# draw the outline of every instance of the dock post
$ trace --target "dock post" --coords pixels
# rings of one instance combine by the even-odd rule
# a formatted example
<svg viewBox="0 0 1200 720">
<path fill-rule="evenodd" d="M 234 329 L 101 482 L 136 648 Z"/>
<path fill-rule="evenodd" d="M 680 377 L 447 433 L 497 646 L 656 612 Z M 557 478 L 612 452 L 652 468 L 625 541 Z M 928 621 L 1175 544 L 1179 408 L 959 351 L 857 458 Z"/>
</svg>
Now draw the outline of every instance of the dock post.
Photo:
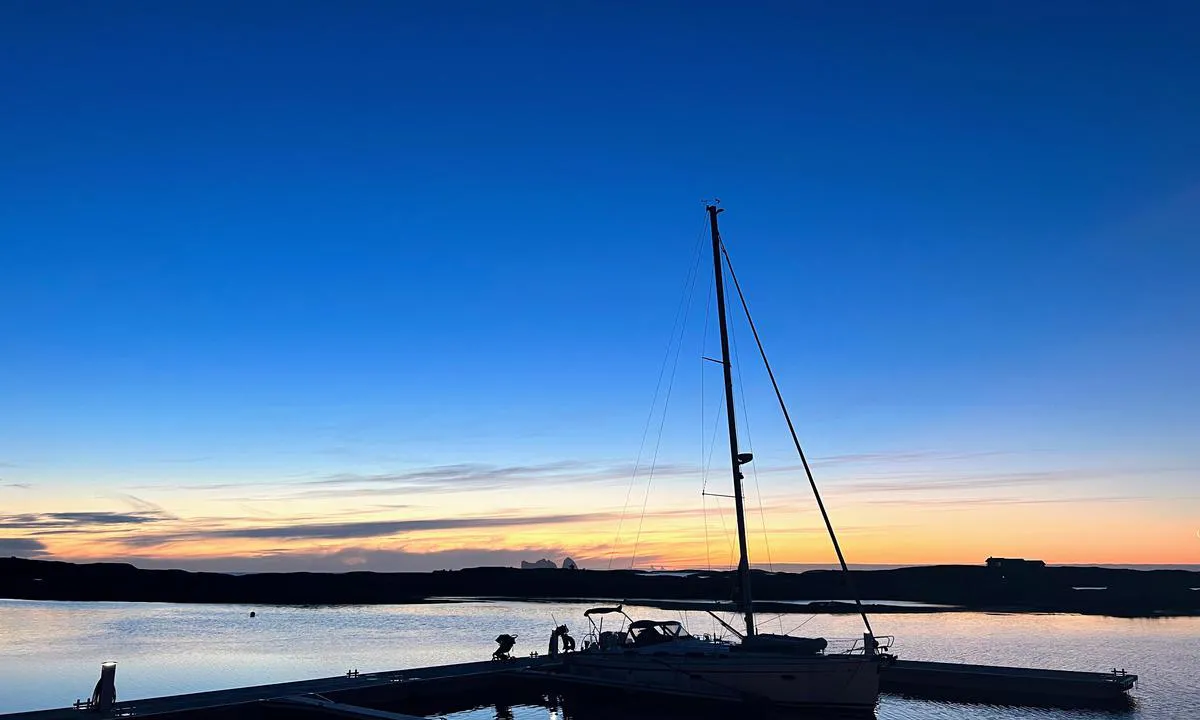
<svg viewBox="0 0 1200 720">
<path fill-rule="evenodd" d="M 90 704 L 91 708 L 103 711 L 110 711 L 116 700 L 115 678 L 116 666 L 116 661 L 104 661 L 101 666 L 101 676 L 95 687 Z"/>
</svg>

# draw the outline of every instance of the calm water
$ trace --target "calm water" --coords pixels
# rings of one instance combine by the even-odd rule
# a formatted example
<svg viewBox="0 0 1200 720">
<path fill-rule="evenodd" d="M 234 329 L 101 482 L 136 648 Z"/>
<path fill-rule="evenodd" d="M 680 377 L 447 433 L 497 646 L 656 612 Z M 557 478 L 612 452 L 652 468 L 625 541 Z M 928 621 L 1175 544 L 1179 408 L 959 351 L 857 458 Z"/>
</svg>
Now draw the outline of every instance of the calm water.
<svg viewBox="0 0 1200 720">
<path fill-rule="evenodd" d="M 387 606 L 300 607 L 0 601 L 0 713 L 63 706 L 90 694 L 103 660 L 118 660 L 118 697 L 125 699 L 343 674 L 352 667 L 364 672 L 485 659 L 495 647 L 493 638 L 503 632 L 519 634 L 518 652 L 544 651 L 553 619 L 570 624 L 577 638 L 583 634 L 582 604 L 474 602 Z M 1137 620 L 1061 615 L 1016 615 L 969 613 L 875 615 L 876 633 L 896 635 L 895 651 L 904 658 L 1008 664 L 1097 671 L 1123 667 L 1142 676 L 1134 710 L 1117 714 L 948 704 L 883 697 L 878 714 L 880 720 L 959 718 L 1010 720 L 1030 718 L 1175 718 L 1200 716 L 1200 618 Z M 854 618 L 795 614 L 766 622 L 767 631 L 788 631 L 805 622 L 797 634 L 851 637 L 861 632 Z M 519 706 L 508 709 L 487 708 L 450 715 L 451 720 L 482 720 L 510 715 L 516 720 L 571 720 L 572 712 L 547 707 Z M 692 632 L 713 632 L 715 623 L 698 613 L 685 613 Z M 645 609 L 635 614 L 662 619 L 680 618 L 679 612 Z M 669 712 L 655 711 L 655 718 L 672 717 Z"/>
</svg>

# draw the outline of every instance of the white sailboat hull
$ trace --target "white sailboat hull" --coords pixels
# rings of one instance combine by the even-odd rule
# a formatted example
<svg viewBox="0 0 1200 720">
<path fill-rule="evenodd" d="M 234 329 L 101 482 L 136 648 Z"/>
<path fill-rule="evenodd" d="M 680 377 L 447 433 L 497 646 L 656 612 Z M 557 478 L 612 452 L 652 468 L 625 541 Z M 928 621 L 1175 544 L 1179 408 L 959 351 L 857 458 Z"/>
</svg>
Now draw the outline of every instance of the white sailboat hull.
<svg viewBox="0 0 1200 720">
<path fill-rule="evenodd" d="M 879 658 L 856 655 L 819 655 L 791 657 L 765 653 L 721 653 L 701 656 L 670 653 L 633 652 L 584 652 L 564 656 L 563 673 L 572 680 L 588 684 L 645 692 L 743 702 L 761 702 L 791 707 L 864 712 L 873 711 L 879 695 Z"/>
</svg>

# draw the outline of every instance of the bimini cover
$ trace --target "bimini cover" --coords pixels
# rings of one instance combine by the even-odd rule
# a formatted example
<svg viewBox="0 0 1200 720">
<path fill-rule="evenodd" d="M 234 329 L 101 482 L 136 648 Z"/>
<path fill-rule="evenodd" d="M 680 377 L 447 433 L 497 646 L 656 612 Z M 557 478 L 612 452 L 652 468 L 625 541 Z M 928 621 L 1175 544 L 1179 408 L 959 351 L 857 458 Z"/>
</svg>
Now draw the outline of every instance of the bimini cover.
<svg viewBox="0 0 1200 720">
<path fill-rule="evenodd" d="M 623 613 L 623 606 L 619 606 L 613 607 L 602 607 L 592 608 L 585 611 L 584 616 L 588 617 L 592 615 L 596 615 L 616 613 Z"/>
</svg>

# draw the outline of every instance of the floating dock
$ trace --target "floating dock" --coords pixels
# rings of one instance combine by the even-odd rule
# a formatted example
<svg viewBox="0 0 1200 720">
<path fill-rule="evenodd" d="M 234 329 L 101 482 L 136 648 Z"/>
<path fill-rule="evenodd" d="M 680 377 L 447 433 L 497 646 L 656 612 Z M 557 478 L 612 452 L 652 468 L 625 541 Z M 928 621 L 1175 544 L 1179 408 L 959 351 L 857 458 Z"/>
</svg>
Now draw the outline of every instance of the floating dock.
<svg viewBox="0 0 1200 720">
<path fill-rule="evenodd" d="M 1111 706 L 1131 703 L 1128 693 L 1137 683 L 1137 675 L 1114 669 L 1111 673 L 1085 672 L 923 661 L 897 660 L 881 673 L 881 691 L 913 697 L 1004 704 L 1077 707 L 1086 706 Z"/>
<path fill-rule="evenodd" d="M 350 672 L 343 676 L 118 702 L 106 711 L 76 707 L 0 715 L 0 720 L 82 720 L 86 718 L 159 718 L 163 720 L 281 720 L 346 718 L 350 720 L 420 720 L 427 716 L 487 705 L 539 704 L 546 693 L 571 690 L 571 679 L 554 674 L 555 658 L 539 657 L 448 665 L 378 673 Z M 1120 671 L 1097 673 L 899 660 L 882 670 L 881 691 L 911 697 L 967 702 L 1068 707 L 1130 705 L 1128 691 L 1135 686 L 1138 676 Z"/>
<path fill-rule="evenodd" d="M 391 713 L 392 708 L 414 708 L 422 710 L 418 716 L 437 713 L 439 706 L 449 701 L 478 701 L 485 704 L 519 684 L 523 672 L 546 662 L 547 658 L 519 658 L 501 662 L 489 661 L 428 667 L 377 673 L 348 673 L 342 676 L 116 702 L 108 712 L 82 706 L 0 715 L 1 720 L 81 720 L 88 718 L 156 717 L 177 720 L 238 720 L 251 718 L 355 716 L 362 719 L 403 718 L 406 713 Z"/>
</svg>

